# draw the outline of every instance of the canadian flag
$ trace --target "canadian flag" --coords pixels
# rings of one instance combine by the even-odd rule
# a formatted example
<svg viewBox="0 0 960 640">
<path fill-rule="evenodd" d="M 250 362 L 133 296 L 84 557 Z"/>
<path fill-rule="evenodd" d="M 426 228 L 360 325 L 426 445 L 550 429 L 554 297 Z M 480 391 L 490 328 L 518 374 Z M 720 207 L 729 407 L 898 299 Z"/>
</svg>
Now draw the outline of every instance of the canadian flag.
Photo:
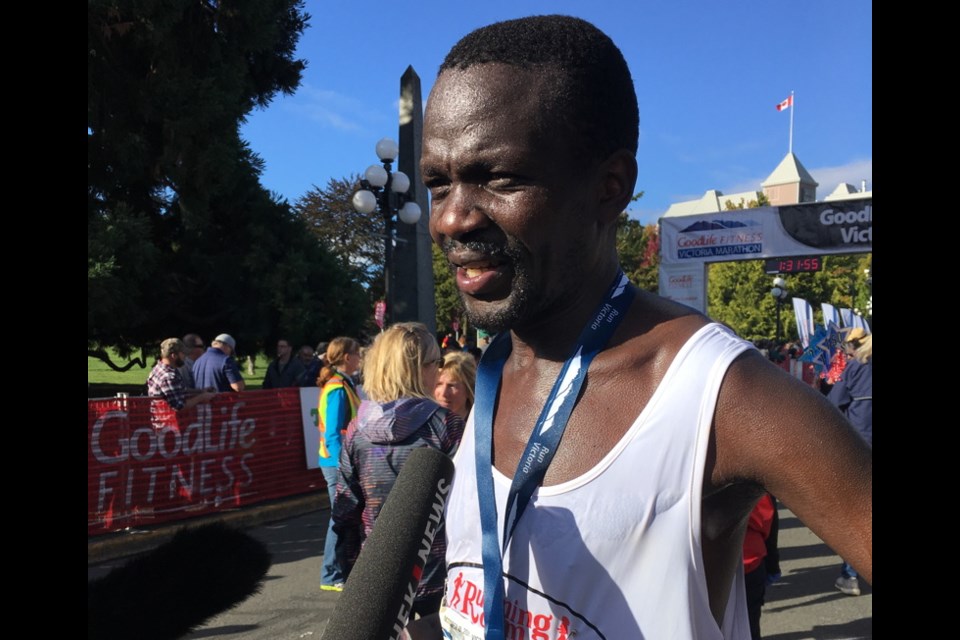
<svg viewBox="0 0 960 640">
<path fill-rule="evenodd" d="M 792 106 L 793 104 L 793 95 L 784 100 L 778 104 L 776 106 L 777 111 L 782 111 Z"/>
</svg>

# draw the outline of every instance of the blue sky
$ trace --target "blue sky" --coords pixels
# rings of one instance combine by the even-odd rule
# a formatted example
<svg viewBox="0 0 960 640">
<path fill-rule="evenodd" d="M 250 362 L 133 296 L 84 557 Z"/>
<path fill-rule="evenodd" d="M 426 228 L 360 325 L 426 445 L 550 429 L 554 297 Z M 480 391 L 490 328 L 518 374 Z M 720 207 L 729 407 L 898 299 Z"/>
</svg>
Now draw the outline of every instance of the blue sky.
<svg viewBox="0 0 960 640">
<path fill-rule="evenodd" d="M 580 16 L 607 32 L 624 53 L 637 90 L 640 113 L 637 189 L 646 195 L 628 208 L 633 218 L 652 223 L 674 202 L 701 197 L 708 188 L 730 193 L 756 189 L 788 152 L 790 111 L 778 112 L 774 106 L 795 91 L 793 151 L 819 184 L 817 196 L 821 200 L 842 181 L 872 189 L 872 8 L 870 0 L 794 0 L 722 2 L 686 0 L 523 0 L 462 3 L 447 1 L 331 3 L 309 0 L 310 26 L 300 39 L 297 56 L 308 61 L 300 87 L 293 96 L 279 96 L 265 109 L 252 112 L 240 132 L 266 164 L 261 183 L 293 203 L 314 185 L 324 187 L 329 179 L 358 174 L 377 161 L 373 147 L 382 136 L 397 139 L 399 81 L 407 66 L 411 64 L 421 78 L 424 103 L 444 55 L 457 40 L 475 28 L 501 20 L 549 12 Z"/>
</svg>

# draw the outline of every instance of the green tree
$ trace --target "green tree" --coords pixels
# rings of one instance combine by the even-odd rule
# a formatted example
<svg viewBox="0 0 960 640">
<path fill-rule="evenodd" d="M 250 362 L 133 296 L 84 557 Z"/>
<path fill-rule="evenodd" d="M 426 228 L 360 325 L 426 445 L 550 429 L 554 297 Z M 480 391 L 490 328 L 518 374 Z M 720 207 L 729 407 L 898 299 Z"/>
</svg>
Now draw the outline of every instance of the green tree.
<svg viewBox="0 0 960 640">
<path fill-rule="evenodd" d="M 464 332 L 468 330 L 465 312 L 449 263 L 436 244 L 432 244 L 432 257 L 436 314 L 435 316 L 437 331 L 441 336 L 447 333 L 454 333 L 451 323 L 456 319 L 461 323 L 460 331 Z"/>
<path fill-rule="evenodd" d="M 639 221 L 630 218 L 628 212 L 624 210 L 617 219 L 616 245 L 620 264 L 625 273 L 636 286 L 646 291 L 657 292 L 659 288 L 658 274 L 660 261 L 659 243 L 659 229 L 657 224 L 642 225 Z M 643 197 L 644 191 L 640 190 L 630 199 L 634 203 Z"/>
<path fill-rule="evenodd" d="M 646 291 L 657 292 L 659 288 L 658 273 L 660 260 L 659 245 L 659 230 L 656 224 L 643 225 L 637 220 L 631 219 L 626 211 L 621 213 L 618 219 L 617 238 L 616 244 L 620 263 L 625 273 L 636 286 Z"/>
<path fill-rule="evenodd" d="M 735 210 L 747 208 L 753 208 L 769 206 L 770 202 L 767 196 L 763 192 L 757 191 L 756 194 L 757 198 L 746 202 L 742 197 L 738 203 L 734 203 L 729 199 L 726 200 L 724 204 L 724 210 Z"/>
<path fill-rule="evenodd" d="M 147 365 L 145 355 L 165 337 L 196 331 L 210 337 L 225 330 L 237 337 L 241 353 L 254 354 L 282 333 L 295 341 L 313 341 L 316 335 L 357 331 L 363 310 L 350 307 L 363 297 L 359 286 L 340 273 L 339 264 L 312 239 L 288 205 L 259 185 L 262 162 L 239 136 L 239 125 L 254 107 L 266 107 L 278 91 L 290 94 L 297 88 L 305 62 L 294 58 L 296 44 L 309 19 L 300 0 L 239 0 L 229 3 L 147 0 L 134 4 L 94 0 L 88 1 L 88 353 L 112 364 L 105 348 L 112 347 L 124 358 L 140 350 L 139 365 Z"/>
<path fill-rule="evenodd" d="M 775 335 L 776 303 L 770 293 L 773 277 L 764 273 L 762 260 L 744 260 L 708 264 L 707 313 L 710 317 L 731 327 L 742 337 L 748 340 L 773 339 Z M 787 340 L 796 338 L 796 327 L 791 303 L 784 303 L 781 309 L 782 334 Z"/>
<path fill-rule="evenodd" d="M 352 175 L 345 178 L 329 180 L 325 189 L 315 186 L 298 199 L 294 207 L 295 213 L 329 252 L 338 257 L 345 270 L 354 274 L 354 278 L 368 290 L 372 304 L 383 297 L 384 281 L 385 222 L 377 209 L 367 215 L 357 212 L 352 205 L 352 197 L 360 187 L 360 176 Z"/>
</svg>

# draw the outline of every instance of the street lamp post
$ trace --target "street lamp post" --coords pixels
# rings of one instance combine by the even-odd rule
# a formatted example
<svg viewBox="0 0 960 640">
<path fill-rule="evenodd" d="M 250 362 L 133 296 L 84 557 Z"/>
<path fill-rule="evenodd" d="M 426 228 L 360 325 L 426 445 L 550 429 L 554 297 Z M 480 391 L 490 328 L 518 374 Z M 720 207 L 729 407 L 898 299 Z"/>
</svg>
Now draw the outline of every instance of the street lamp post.
<svg viewBox="0 0 960 640">
<path fill-rule="evenodd" d="M 382 164 L 368 167 L 361 182 L 361 188 L 352 196 L 352 205 L 358 213 L 369 214 L 378 208 L 385 223 L 385 228 L 384 295 L 386 303 L 386 322 L 389 323 L 394 311 L 393 287 L 392 282 L 396 222 L 397 218 L 406 224 L 416 224 L 422 214 L 419 205 L 408 195 L 410 180 L 406 174 L 400 171 L 391 172 L 392 163 L 399 155 L 399 148 L 396 142 L 389 138 L 383 138 L 376 144 L 376 152 Z"/>
<path fill-rule="evenodd" d="M 776 302 L 776 331 L 775 345 L 778 349 L 781 341 L 781 307 L 788 297 L 789 293 L 787 289 L 785 280 L 782 277 L 778 276 L 773 279 L 773 287 L 770 292 Z"/>
</svg>

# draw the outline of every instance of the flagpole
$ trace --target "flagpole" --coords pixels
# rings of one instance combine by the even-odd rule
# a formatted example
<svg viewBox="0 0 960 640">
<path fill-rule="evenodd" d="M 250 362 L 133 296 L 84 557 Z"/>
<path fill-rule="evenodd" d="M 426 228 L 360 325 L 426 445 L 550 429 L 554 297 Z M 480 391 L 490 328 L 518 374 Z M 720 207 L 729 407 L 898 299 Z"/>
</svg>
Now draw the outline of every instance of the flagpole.
<svg viewBox="0 0 960 640">
<path fill-rule="evenodd" d="M 789 153 L 792 154 L 793 123 L 795 106 L 794 97 L 794 93 L 795 92 L 791 91 L 790 104 L 790 118 L 789 141 Z"/>
</svg>

